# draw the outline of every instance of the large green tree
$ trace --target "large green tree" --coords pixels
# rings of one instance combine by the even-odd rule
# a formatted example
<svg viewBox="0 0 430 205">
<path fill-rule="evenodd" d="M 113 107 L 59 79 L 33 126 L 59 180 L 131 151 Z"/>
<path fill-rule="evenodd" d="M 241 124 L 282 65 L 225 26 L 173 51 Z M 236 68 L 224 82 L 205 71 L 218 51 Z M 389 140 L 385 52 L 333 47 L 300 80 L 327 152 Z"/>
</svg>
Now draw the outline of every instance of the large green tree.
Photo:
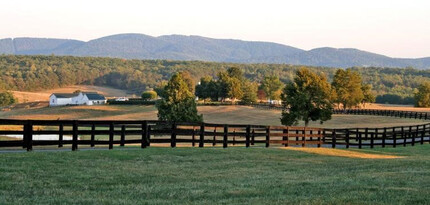
<svg viewBox="0 0 430 205">
<path fill-rule="evenodd" d="M 332 86 L 336 92 L 336 96 L 335 101 L 338 105 L 342 104 L 344 109 L 359 105 L 364 98 L 362 87 L 362 83 L 360 74 L 350 69 L 345 70 L 341 69 L 338 69 L 335 74 L 333 78 Z"/>
<path fill-rule="evenodd" d="M 361 89 L 363 93 L 363 97 L 362 102 L 365 108 L 366 104 L 367 103 L 371 103 L 375 102 L 376 98 L 372 91 L 372 86 L 369 84 L 362 84 L 362 85 Z"/>
<path fill-rule="evenodd" d="M 217 101 L 218 99 L 218 95 L 219 91 L 218 90 L 218 86 L 217 82 L 212 79 L 213 78 L 209 76 L 205 76 L 200 79 L 200 83 L 196 86 L 196 96 L 205 101 L 206 99 L 210 99 L 213 101 Z"/>
<path fill-rule="evenodd" d="M 267 97 L 271 100 L 279 100 L 283 85 L 278 76 L 266 76 L 262 82 L 261 84 L 261 88 L 263 89 L 266 94 Z"/>
<path fill-rule="evenodd" d="M 258 85 L 255 83 L 250 82 L 246 82 L 243 86 L 243 95 L 240 102 L 242 104 L 248 105 L 253 104 L 257 102 L 257 97 Z"/>
<path fill-rule="evenodd" d="M 331 100 L 332 96 L 332 89 L 325 76 L 316 74 L 305 68 L 302 68 L 297 71 L 293 82 L 287 84 L 282 93 L 283 107 L 281 121 L 282 125 L 297 125 L 299 121 L 304 121 L 306 126 L 308 126 L 309 122 L 318 120 L 322 123 L 331 119 L 332 111 L 332 104 Z"/>
<path fill-rule="evenodd" d="M 430 107 L 430 82 L 425 82 L 420 85 L 415 93 L 414 97 L 415 99 L 415 106 L 418 107 Z"/>
<path fill-rule="evenodd" d="M 159 120 L 162 120 L 174 122 L 202 122 L 203 119 L 201 115 L 198 114 L 196 104 L 194 98 L 194 94 L 190 90 L 186 81 L 182 75 L 182 73 L 177 73 L 173 75 L 165 87 L 165 98 L 157 102 L 156 106 L 158 110 L 158 116 Z"/>
</svg>

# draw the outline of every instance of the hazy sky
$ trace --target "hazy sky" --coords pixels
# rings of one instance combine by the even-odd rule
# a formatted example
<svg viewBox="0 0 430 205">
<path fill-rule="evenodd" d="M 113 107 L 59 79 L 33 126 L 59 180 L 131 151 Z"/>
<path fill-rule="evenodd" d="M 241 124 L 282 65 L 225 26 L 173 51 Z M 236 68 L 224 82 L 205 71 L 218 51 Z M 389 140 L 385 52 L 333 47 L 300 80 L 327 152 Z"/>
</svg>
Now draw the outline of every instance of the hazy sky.
<svg viewBox="0 0 430 205">
<path fill-rule="evenodd" d="M 1 0 L 0 5 L 0 38 L 17 37 L 41 37 L 68 38 L 88 41 L 103 36 L 121 33 L 141 33 L 153 36 L 173 34 L 196 35 L 217 38 L 222 38 L 276 42 L 308 50 L 313 48 L 326 46 L 340 48 L 351 47 L 378 53 L 394 57 L 417 57 L 430 56 L 430 0 L 362 0 L 358 1 L 340 0 L 304 0 L 286 1 L 262 0 L 258 1 L 226 0 L 167 0 L 145 1 L 123 0 L 119 1 L 79 0 L 64 1 L 60 0 Z"/>
</svg>

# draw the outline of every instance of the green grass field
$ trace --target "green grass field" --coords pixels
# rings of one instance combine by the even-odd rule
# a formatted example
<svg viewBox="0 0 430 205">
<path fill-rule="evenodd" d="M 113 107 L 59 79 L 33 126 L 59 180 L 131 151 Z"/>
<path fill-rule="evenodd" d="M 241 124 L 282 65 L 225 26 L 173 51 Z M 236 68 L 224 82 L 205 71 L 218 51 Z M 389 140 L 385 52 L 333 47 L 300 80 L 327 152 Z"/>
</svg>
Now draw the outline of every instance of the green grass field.
<svg viewBox="0 0 430 205">
<path fill-rule="evenodd" d="M 430 145 L 426 144 L 413 147 L 364 150 L 349 149 L 355 152 L 403 156 L 398 159 L 363 159 L 312 154 L 299 151 L 273 148 L 245 148 L 239 147 L 223 149 L 219 148 L 156 148 L 152 147 L 147 149 L 131 148 L 108 150 L 89 150 L 58 152 L 0 153 L 0 204 L 176 204 L 287 204 L 291 203 L 314 204 L 428 204 L 430 191 Z"/>
</svg>

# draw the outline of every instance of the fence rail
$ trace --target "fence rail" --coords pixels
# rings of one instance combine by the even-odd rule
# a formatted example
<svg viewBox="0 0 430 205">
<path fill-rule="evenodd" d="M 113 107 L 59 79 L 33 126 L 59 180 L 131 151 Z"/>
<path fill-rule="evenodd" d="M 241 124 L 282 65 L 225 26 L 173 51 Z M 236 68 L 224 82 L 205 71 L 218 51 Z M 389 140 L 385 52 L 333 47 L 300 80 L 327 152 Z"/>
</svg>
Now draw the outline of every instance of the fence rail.
<svg viewBox="0 0 430 205">
<path fill-rule="evenodd" d="M 344 109 L 346 110 L 340 109 L 334 109 L 332 114 L 344 114 L 365 115 L 369 115 L 386 116 L 404 118 L 420 119 L 425 120 L 430 120 L 430 114 L 427 112 L 406 111 L 394 110 L 388 110 L 368 109 Z"/>
<path fill-rule="evenodd" d="M 199 147 L 220 145 L 224 147 L 241 145 L 247 147 L 259 145 L 267 147 L 272 146 L 312 146 L 319 147 L 323 146 L 336 147 L 356 147 L 360 148 L 367 147 L 373 148 L 377 146 L 383 147 L 390 146 L 401 146 L 430 143 L 430 124 L 398 127 L 371 128 L 331 129 L 302 127 L 251 125 L 198 123 L 171 123 L 163 121 L 127 121 L 101 120 L 97 121 L 81 120 L 20 120 L 0 119 L 0 136 L 22 136 L 22 139 L 10 140 L 0 140 L 0 147 L 21 147 L 30 151 L 36 146 L 58 146 L 71 145 L 71 150 L 77 150 L 79 146 L 86 145 L 93 147 L 97 145 L 106 145 L 111 149 L 116 145 L 123 146 L 127 144 L 139 145 L 142 149 L 154 144 L 167 144 L 174 148 L 179 144 Z M 48 140 L 36 139 L 40 136 L 51 136 L 56 139 Z"/>
</svg>

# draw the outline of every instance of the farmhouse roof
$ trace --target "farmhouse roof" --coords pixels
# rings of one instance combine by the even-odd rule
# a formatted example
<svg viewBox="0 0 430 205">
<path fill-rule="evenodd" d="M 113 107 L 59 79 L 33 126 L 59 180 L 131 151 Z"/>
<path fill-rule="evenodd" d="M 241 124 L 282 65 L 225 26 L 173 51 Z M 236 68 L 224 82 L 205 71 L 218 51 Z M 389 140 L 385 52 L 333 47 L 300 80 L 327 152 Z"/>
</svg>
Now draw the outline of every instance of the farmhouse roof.
<svg viewBox="0 0 430 205">
<path fill-rule="evenodd" d="M 71 93 L 53 93 L 52 95 L 56 96 L 58 98 L 71 98 L 76 96 L 79 94 Z"/>
<path fill-rule="evenodd" d="M 100 94 L 96 93 L 84 93 L 87 97 L 89 100 L 106 100 L 104 96 Z"/>
</svg>

